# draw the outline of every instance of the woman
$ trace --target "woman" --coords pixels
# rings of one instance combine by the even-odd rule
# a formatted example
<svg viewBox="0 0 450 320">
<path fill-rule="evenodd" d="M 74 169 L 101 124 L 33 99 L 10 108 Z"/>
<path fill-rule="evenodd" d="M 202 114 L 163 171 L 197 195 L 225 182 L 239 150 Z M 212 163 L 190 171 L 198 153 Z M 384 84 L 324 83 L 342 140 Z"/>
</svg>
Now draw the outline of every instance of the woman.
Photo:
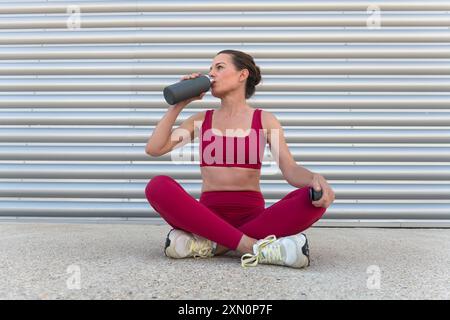
<svg viewBox="0 0 450 320">
<path fill-rule="evenodd" d="M 177 129 L 171 129 L 180 111 L 192 101 L 202 99 L 205 93 L 171 106 L 155 128 L 146 146 L 146 153 L 152 156 L 160 156 L 194 139 L 196 135 L 194 122 L 202 122 L 199 138 L 200 165 L 203 182 L 199 202 L 187 193 L 178 182 L 166 175 L 154 176 L 147 185 L 145 193 L 150 204 L 173 228 L 166 237 L 165 254 L 173 258 L 200 257 L 204 258 L 222 254 L 230 250 L 238 250 L 242 255 L 242 266 L 254 266 L 259 263 L 277 264 L 301 269 L 310 264 L 307 237 L 301 232 L 320 219 L 334 199 L 334 193 L 324 177 L 297 165 L 288 148 L 280 123 L 272 113 L 253 108 L 245 102 L 255 93 L 255 87 L 261 80 L 260 70 L 250 55 L 240 51 L 224 50 L 215 55 L 209 74 L 213 82 L 211 92 L 213 96 L 221 99 L 221 105 L 219 109 L 199 112 L 186 119 Z M 261 161 L 266 143 L 268 143 L 284 177 L 288 183 L 297 188 L 267 209 L 259 186 Z M 308 186 L 322 191 L 322 198 L 311 203 Z M 198 77 L 199 72 L 182 77 L 182 80 Z M 243 130 L 246 134 L 228 134 L 237 129 Z M 184 138 L 181 142 L 173 136 Z"/>
</svg>

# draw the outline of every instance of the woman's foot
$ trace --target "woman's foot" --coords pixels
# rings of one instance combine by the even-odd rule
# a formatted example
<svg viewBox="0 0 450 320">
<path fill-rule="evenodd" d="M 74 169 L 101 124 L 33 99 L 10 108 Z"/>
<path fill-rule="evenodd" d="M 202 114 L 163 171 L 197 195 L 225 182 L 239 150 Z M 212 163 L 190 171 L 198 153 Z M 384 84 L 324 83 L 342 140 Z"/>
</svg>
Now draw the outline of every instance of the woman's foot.
<svg viewBox="0 0 450 320">
<path fill-rule="evenodd" d="M 214 256 L 214 252 L 216 248 L 216 243 L 212 241 L 194 234 L 182 230 L 176 229 L 171 229 L 168 234 L 166 240 L 164 252 L 166 256 L 173 258 L 186 258 L 190 257 L 199 258 L 206 258 Z"/>
<path fill-rule="evenodd" d="M 302 233 L 277 239 L 276 239 L 275 235 L 271 235 L 265 238 L 257 241 L 253 246 L 253 254 L 244 254 L 241 258 L 241 262 L 243 267 L 255 266 L 259 263 L 281 265 L 296 268 L 303 268 L 310 265 L 308 242 L 306 236 Z"/>
</svg>

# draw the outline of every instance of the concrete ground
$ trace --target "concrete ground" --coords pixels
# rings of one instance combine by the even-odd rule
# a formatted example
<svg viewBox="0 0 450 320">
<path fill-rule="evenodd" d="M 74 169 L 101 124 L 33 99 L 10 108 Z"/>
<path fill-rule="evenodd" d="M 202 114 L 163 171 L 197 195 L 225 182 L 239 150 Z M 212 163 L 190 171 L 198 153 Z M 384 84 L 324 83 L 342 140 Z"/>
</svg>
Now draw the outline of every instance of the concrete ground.
<svg viewBox="0 0 450 320">
<path fill-rule="evenodd" d="M 262 265 L 247 269 L 241 268 L 239 256 L 232 252 L 226 256 L 209 259 L 172 259 L 165 257 L 162 251 L 166 234 L 171 228 L 167 225 L 121 224 L 1 223 L 0 228 L 0 299 L 7 299 L 450 299 L 450 229 L 313 228 L 306 231 L 310 243 L 311 265 L 306 269 L 294 269 L 280 266 Z"/>
</svg>

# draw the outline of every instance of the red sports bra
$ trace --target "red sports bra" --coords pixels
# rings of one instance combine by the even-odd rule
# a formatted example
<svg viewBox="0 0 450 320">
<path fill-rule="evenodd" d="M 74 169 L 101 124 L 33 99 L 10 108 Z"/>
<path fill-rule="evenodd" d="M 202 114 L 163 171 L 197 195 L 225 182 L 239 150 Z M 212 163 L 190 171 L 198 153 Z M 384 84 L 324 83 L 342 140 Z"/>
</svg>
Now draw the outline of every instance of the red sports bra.
<svg viewBox="0 0 450 320">
<path fill-rule="evenodd" d="M 206 111 L 205 118 L 201 126 L 200 139 L 200 167 L 205 166 L 240 167 L 257 169 L 261 168 L 266 141 L 263 127 L 262 129 L 261 110 L 256 108 L 253 113 L 252 122 L 250 133 L 245 136 L 237 137 L 222 135 L 217 135 L 213 133 L 212 124 L 212 115 L 215 110 L 211 109 Z"/>
</svg>

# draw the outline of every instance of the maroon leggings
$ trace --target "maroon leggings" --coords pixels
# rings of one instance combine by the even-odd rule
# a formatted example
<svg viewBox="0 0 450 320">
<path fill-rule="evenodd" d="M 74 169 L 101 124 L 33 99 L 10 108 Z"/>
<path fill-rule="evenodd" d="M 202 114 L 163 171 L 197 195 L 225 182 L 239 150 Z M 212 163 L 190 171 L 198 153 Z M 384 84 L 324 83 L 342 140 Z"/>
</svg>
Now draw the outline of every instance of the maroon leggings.
<svg viewBox="0 0 450 320">
<path fill-rule="evenodd" d="M 244 234 L 255 239 L 261 239 L 273 234 L 278 237 L 296 234 L 308 228 L 322 217 L 326 209 L 313 206 L 310 201 L 308 193 L 309 187 L 293 190 L 280 200 L 265 209 L 265 203 L 262 193 L 257 191 L 203 191 L 198 201 L 184 190 L 182 186 L 171 177 L 164 175 L 159 175 L 152 178 L 147 185 L 145 191 L 146 197 L 150 204 L 172 228 L 181 229 L 213 241 L 232 250 L 236 250 L 241 239 Z"/>
</svg>

